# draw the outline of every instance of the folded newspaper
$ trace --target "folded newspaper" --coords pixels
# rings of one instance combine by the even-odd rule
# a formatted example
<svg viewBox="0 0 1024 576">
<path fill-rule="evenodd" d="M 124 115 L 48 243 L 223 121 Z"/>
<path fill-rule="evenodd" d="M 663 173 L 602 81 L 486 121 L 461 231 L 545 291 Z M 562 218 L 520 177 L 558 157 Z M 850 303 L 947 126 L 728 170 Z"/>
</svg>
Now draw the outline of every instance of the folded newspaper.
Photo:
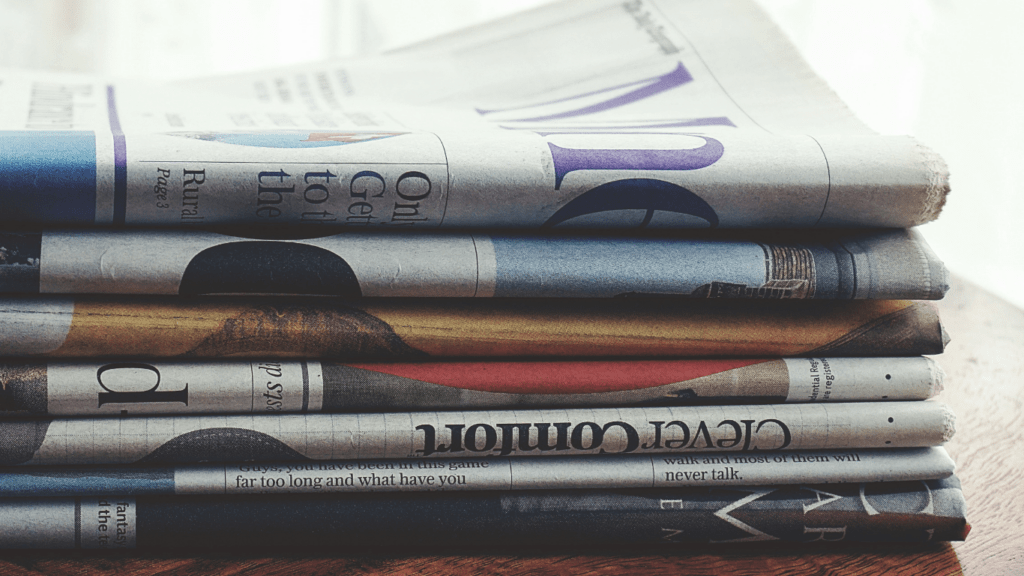
<svg viewBox="0 0 1024 576">
<path fill-rule="evenodd" d="M 771 451 L 874 448 L 910 448 L 939 446 L 955 434 L 955 417 L 946 405 L 933 401 L 910 402 L 660 407 L 633 407 L 335 414 L 299 414 L 9 420 L 0 422 L 0 465 L 156 464 L 249 461 L 263 462 L 350 459 L 475 457 L 480 456 L 560 456 L 564 455 L 702 453 L 718 451 L 759 454 Z"/>
<path fill-rule="evenodd" d="M 942 389 L 943 372 L 933 360 L 924 357 L 888 358 L 832 358 L 771 359 L 424 362 L 345 364 L 323 361 L 180 362 L 171 361 L 17 362 L 0 364 L 0 416 L 115 416 L 157 414 L 340 412 L 503 408 L 778 403 L 925 400 Z"/>
<path fill-rule="evenodd" d="M 618 490 L 536 491 L 489 491 L 443 494 L 320 494 L 280 496 L 134 496 L 0 500 L 0 548 L 57 548 L 118 549 L 260 547 L 287 548 L 324 546 L 336 553 L 338 546 L 395 545 L 602 545 L 653 544 L 663 551 L 671 545 L 783 541 L 820 544 L 851 541 L 924 543 L 964 539 L 971 528 L 965 518 L 965 501 L 957 477 L 936 480 L 882 483 Z"/>
<path fill-rule="evenodd" d="M 180 298 L 42 298 L 0 299 L 0 356 L 45 356 L 53 358 L 117 357 L 151 360 L 157 358 L 315 358 L 337 360 L 420 360 L 467 357 L 567 357 L 590 358 L 657 357 L 912 356 L 941 353 L 948 339 L 932 303 L 893 300 L 861 301 L 792 301 L 633 299 L 375 299 L 345 300 L 330 298 Z"/>
<path fill-rule="evenodd" d="M 11 468 L 0 471 L 0 498 L 24 497 L 231 494 L 267 494 L 373 492 L 410 492 L 622 488 L 661 488 L 707 486 L 736 486 L 926 480 L 951 477 L 956 466 L 942 447 L 875 450 L 804 451 L 781 454 L 754 454 L 703 453 L 698 455 L 610 455 L 563 457 L 500 457 L 424 460 L 349 460 L 309 462 L 281 462 L 210 465 L 69 467 L 49 466 Z"/>
<path fill-rule="evenodd" d="M 349 233 L 296 240 L 245 238 L 191 230 L 160 231 L 0 233 L 0 292 L 154 294 L 311 294 L 348 296 L 491 297 L 565 297 L 680 296 L 704 298 L 940 299 L 948 288 L 947 271 L 917 232 L 900 230 L 855 234 L 804 235 L 789 241 L 777 234 L 762 233 L 749 240 L 697 239 L 655 237 L 452 234 L 381 234 Z"/>
<path fill-rule="evenodd" d="M 1 220 L 9 223 L 189 226 L 231 223 L 332 225 L 364 229 L 609 227 L 624 228 L 908 227 L 935 219 L 949 190 L 943 160 L 909 137 L 877 136 L 860 123 L 811 71 L 763 13 L 746 1 L 601 0 L 553 5 L 385 56 L 237 77 L 149 86 L 76 75 L 11 71 L 0 73 L 0 151 L 6 162 L 0 177 Z"/>
<path fill-rule="evenodd" d="M 966 537 L 963 496 L 943 444 L 955 434 L 949 408 L 927 400 L 941 385 L 941 371 L 921 354 L 941 352 L 947 340 L 932 306 L 895 299 L 938 299 L 948 287 L 945 269 L 915 232 L 875 230 L 785 238 L 776 231 L 732 236 L 565 236 L 561 228 L 905 228 L 935 219 L 949 190 L 942 158 L 908 137 L 878 136 L 854 119 L 756 8 L 744 0 L 598 0 L 550 6 L 382 56 L 174 84 L 148 85 L 73 74 L 0 70 L 0 265 L 0 293 L 54 294 L 230 295 L 226 298 L 42 298 L 0 300 L 0 357 L 22 357 L 0 365 L 0 410 L 23 418 L 1 421 L 0 547 L 93 548 L 362 543 L 678 543 L 851 540 L 928 542 Z M 677 302 L 666 295 L 704 298 L 873 299 L 873 303 Z M 95 233 L 80 226 L 192 227 Z M 420 299 L 247 298 L 275 294 Z M 341 365 L 341 361 L 398 360 L 402 363 Z M 602 359 L 538 361 L 542 355 Z M 477 303 L 436 297 L 493 297 Z M 463 357 L 489 361 L 418 362 Z"/>
</svg>

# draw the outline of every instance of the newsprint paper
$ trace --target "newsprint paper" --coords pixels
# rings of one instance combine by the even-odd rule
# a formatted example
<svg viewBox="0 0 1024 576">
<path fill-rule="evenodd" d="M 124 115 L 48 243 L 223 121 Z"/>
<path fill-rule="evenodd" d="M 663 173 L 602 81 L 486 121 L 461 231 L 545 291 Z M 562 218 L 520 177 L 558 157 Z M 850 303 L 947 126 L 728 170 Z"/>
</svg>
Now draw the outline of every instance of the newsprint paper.
<svg viewBox="0 0 1024 576">
<path fill-rule="evenodd" d="M 278 298 L 84 297 L 76 298 L 29 298 L 0 300 L 0 356 L 46 356 L 50 358 L 118 357 L 151 360 L 157 358 L 312 358 L 354 360 L 428 360 L 432 358 L 485 357 L 661 357 L 906 356 L 941 353 L 948 339 L 932 303 L 909 301 L 739 301 L 649 298 L 593 299 L 392 299 Z"/>
<path fill-rule="evenodd" d="M 945 405 L 932 401 L 907 402 L 521 410 L 337 414 L 306 414 L 11 420 L 0 422 L 0 465 L 42 464 L 49 465 L 410 458 L 676 453 L 731 451 L 750 453 L 791 450 L 930 447 L 947 442 L 955 433 L 954 415 Z"/>
<path fill-rule="evenodd" d="M 779 359 L 421 362 L 346 364 L 323 361 L 289 361 L 269 360 L 244 362 L 118 361 L 25 363 L 0 363 L 0 414 L 8 416 L 119 416 L 153 414 L 353 412 L 502 408 L 664 405 L 925 400 L 942 390 L 943 372 L 933 360 L 923 357 L 894 358 L 791 358 Z"/>
<path fill-rule="evenodd" d="M 746 1 L 601 0 L 558 4 L 387 56 L 274 71 L 238 78 L 186 81 L 174 86 L 149 86 L 76 75 L 10 71 L 0 74 L 0 149 L 12 168 L 0 177 L 5 222 L 92 225 L 197 226 L 230 223 L 347 227 L 361 229 L 486 228 L 711 228 L 908 227 L 935 219 L 949 189 L 944 161 L 910 137 L 876 135 L 859 123 L 803 62 L 765 15 Z"/>
<path fill-rule="evenodd" d="M 924 480 L 943 478 L 953 475 L 955 464 L 942 447 L 877 450 L 807 451 L 753 454 L 704 453 L 693 455 L 614 455 L 534 458 L 528 457 L 503 457 L 420 460 L 366 460 L 252 463 L 220 465 L 160 467 L 71 467 L 49 466 L 11 468 L 0 472 L 0 498 L 18 497 L 163 494 L 267 494 L 401 491 L 405 492 L 440 491 L 626 488 L 657 488 L 695 486 L 734 486 Z"/>
<path fill-rule="evenodd" d="M 917 232 L 902 230 L 840 235 L 794 236 L 792 241 L 763 233 L 748 240 L 712 240 L 646 237 L 455 234 L 372 234 L 349 232 L 332 236 L 297 240 L 243 238 L 194 230 L 158 231 L 0 233 L 0 292 L 150 294 L 296 294 L 383 297 L 604 297 L 677 296 L 701 298 L 826 299 L 940 299 L 948 289 L 947 271 Z"/>
<path fill-rule="evenodd" d="M 0 548 L 86 548 L 103 550 L 169 548 L 270 547 L 289 550 L 324 545 L 336 553 L 338 546 L 382 545 L 391 547 L 415 542 L 419 545 L 616 545 L 633 544 L 672 545 L 782 541 L 821 544 L 848 541 L 924 543 L 964 539 L 970 529 L 965 518 L 965 504 L 959 481 L 954 477 L 937 480 L 850 484 L 553 491 L 482 491 L 444 494 L 318 494 L 279 496 L 133 496 L 0 500 Z"/>
</svg>

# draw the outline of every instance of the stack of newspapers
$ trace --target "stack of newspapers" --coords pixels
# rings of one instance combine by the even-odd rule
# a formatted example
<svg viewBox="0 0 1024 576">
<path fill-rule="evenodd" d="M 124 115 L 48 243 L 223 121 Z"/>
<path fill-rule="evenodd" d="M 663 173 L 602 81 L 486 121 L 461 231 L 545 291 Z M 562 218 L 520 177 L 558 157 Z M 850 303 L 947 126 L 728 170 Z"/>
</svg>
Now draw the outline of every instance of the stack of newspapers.
<svg viewBox="0 0 1024 576">
<path fill-rule="evenodd" d="M 880 136 L 863 126 L 807 67 L 758 8 L 743 1 L 630 0 L 559 3 L 377 57 L 156 86 L 45 72 L 7 71 L 0 78 L 0 219 L 0 355 L 0 465 L 0 547 L 93 548 L 395 544 L 555 544 L 958 540 L 967 534 L 963 497 L 943 445 L 954 432 L 954 415 L 933 397 L 942 388 L 942 371 L 926 354 L 941 354 L 947 338 L 931 303 L 947 290 L 946 269 L 912 227 L 936 218 L 949 188 L 943 160 L 910 137 Z"/>
</svg>

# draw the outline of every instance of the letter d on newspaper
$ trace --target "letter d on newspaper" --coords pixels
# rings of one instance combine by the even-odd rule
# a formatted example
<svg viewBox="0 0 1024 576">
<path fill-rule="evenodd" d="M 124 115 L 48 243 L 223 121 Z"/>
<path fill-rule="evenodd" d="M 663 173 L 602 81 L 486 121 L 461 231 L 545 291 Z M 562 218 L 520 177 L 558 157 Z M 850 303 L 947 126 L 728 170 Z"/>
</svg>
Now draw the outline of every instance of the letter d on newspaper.
<svg viewBox="0 0 1024 576">
<path fill-rule="evenodd" d="M 943 373 L 934 361 L 923 357 L 900 358 L 826 358 L 500 362 L 441 362 L 349 364 L 309 361 L 202 362 L 140 361 L 0 363 L 0 409 L 10 415 L 48 414 L 58 416 L 231 413 L 352 412 L 501 408 L 719 404 L 734 403 L 826 402 L 928 399 L 941 390 Z"/>
</svg>

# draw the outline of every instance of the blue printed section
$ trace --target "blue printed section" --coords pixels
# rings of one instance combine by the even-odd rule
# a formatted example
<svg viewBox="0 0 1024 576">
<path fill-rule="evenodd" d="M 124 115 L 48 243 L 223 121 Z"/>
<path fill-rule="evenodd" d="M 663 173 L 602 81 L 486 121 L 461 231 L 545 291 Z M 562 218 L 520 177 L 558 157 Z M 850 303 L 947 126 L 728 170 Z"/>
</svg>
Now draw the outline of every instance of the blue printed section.
<svg viewBox="0 0 1024 576">
<path fill-rule="evenodd" d="M 0 220 L 8 222 L 62 224 L 95 224 L 96 186 L 96 149 L 94 132 L 76 131 L 0 131 L 0 204 L 4 208 L 0 212 Z"/>
<path fill-rule="evenodd" d="M 118 470 L 58 469 L 51 472 L 22 473 L 17 471 L 0 475 L 0 497 L 110 495 L 174 494 L 173 470 L 169 469 Z"/>
<path fill-rule="evenodd" d="M 645 239 L 558 238 L 554 239 L 534 238 L 493 237 L 496 265 L 495 297 L 611 297 L 628 294 L 643 295 L 689 295 L 699 288 L 714 281 L 749 286 L 761 286 L 766 280 L 765 254 L 761 246 L 751 242 L 715 242 Z"/>
</svg>

